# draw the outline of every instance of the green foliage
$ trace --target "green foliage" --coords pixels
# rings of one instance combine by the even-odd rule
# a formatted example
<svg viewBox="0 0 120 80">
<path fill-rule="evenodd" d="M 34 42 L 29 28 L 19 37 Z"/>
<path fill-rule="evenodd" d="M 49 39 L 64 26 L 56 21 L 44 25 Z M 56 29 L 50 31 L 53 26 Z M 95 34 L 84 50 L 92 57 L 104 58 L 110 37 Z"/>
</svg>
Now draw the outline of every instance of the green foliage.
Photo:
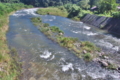
<svg viewBox="0 0 120 80">
<path fill-rule="evenodd" d="M 57 27 L 55 26 L 51 26 L 50 29 L 52 32 L 57 33 L 65 33 Z"/>
<path fill-rule="evenodd" d="M 3 55 L 4 54 L 0 54 L 0 62 L 4 60 L 5 59 Z"/>
<path fill-rule="evenodd" d="M 113 12 L 112 15 L 114 18 L 120 18 L 120 11 L 116 12 Z"/>
<path fill-rule="evenodd" d="M 8 25 L 7 27 L 9 20 L 8 22 L 8 18 L 10 14 L 10 13 L 20 9 L 25 8 L 25 5 L 21 3 L 17 3 L 19 1 L 15 0 L 0 0 L 3 2 L 10 2 L 8 3 L 0 3 L 0 68 L 3 70 L 0 70 L 0 80 L 17 80 L 18 74 L 20 73 L 18 69 L 19 66 L 17 62 L 15 61 L 17 61 L 16 58 L 19 59 L 15 56 L 11 56 L 9 49 L 6 42 L 6 33 L 8 29 Z M 16 3 L 14 3 L 15 1 Z M 13 51 L 12 53 L 14 53 Z"/>
<path fill-rule="evenodd" d="M 49 27 L 49 24 L 48 23 L 44 23 L 43 27 L 44 26 L 45 27 Z"/>
<path fill-rule="evenodd" d="M 98 9 L 99 13 L 101 13 L 108 12 L 106 13 L 113 11 L 111 10 L 116 10 L 117 9 L 117 5 L 116 0 L 101 0 L 101 3 L 100 1 L 98 8 L 99 6 L 99 11 Z"/>
<path fill-rule="evenodd" d="M 73 6 L 72 4 L 72 7 L 68 16 L 70 18 L 74 17 L 78 15 L 81 9 L 80 7 L 74 4 Z"/>
<path fill-rule="evenodd" d="M 86 50 L 88 52 L 99 51 L 99 48 L 96 47 L 95 44 L 92 43 L 88 41 L 83 41 L 81 45 L 83 50 Z"/>
<path fill-rule="evenodd" d="M 77 38 L 67 37 L 58 37 L 57 39 L 60 44 L 65 47 L 69 47 L 70 43 L 72 46 L 73 44 L 74 43 L 79 40 Z"/>
<path fill-rule="evenodd" d="M 66 17 L 68 15 L 67 11 L 63 8 L 59 7 L 61 8 L 50 7 L 48 8 L 41 8 L 35 13 L 42 15 L 48 15 L 46 14 L 50 15 L 54 15 Z"/>
<path fill-rule="evenodd" d="M 90 53 L 86 53 L 83 55 L 83 59 L 87 61 L 91 61 L 92 57 Z"/>
<path fill-rule="evenodd" d="M 41 18 L 37 17 L 35 18 L 31 18 L 32 22 L 40 23 L 39 22 L 41 23 L 42 22 Z"/>
<path fill-rule="evenodd" d="M 26 4 L 33 5 L 34 6 L 38 6 L 36 7 L 40 6 L 44 7 L 53 6 L 61 6 L 68 3 L 72 3 L 75 4 L 79 2 L 81 0 L 19 0 L 22 2 Z"/>
<path fill-rule="evenodd" d="M 90 7 L 89 2 L 91 1 L 87 0 L 82 0 L 78 3 L 78 7 L 79 6 L 83 9 L 89 9 Z"/>
<path fill-rule="evenodd" d="M 109 69 L 116 70 L 117 68 L 118 67 L 114 64 L 112 64 L 110 63 L 107 68 Z"/>
<path fill-rule="evenodd" d="M 9 13 L 20 9 L 25 7 L 25 5 L 21 3 L 0 3 L 0 27 L 4 25 L 5 24 L 6 24 L 5 20 L 6 22 L 6 17 L 7 17 Z M 30 5 L 30 7 L 31 7 L 31 6 Z"/>
</svg>

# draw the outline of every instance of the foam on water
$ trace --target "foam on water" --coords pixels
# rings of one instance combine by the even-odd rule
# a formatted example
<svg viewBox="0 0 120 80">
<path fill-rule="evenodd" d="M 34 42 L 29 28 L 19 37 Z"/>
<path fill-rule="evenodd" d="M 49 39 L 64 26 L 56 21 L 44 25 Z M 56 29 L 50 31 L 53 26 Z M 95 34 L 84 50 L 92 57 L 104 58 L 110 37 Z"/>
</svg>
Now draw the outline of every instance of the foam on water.
<svg viewBox="0 0 120 80">
<path fill-rule="evenodd" d="M 88 35 L 86 36 L 94 36 L 98 34 L 96 33 L 94 33 L 89 31 L 85 31 L 81 33 Z"/>
<path fill-rule="evenodd" d="M 81 31 L 72 31 L 72 32 L 78 34 L 76 33 L 81 33 Z"/>
<path fill-rule="evenodd" d="M 88 72 L 86 73 L 94 79 L 101 78 L 105 78 L 106 76 L 106 74 L 105 73 L 101 73 L 101 74 L 97 72 L 97 73 L 92 72 Z"/>
<path fill-rule="evenodd" d="M 39 56 L 42 58 L 48 59 L 46 58 L 48 58 L 53 54 L 47 50 L 45 50 L 43 54 Z"/>
<path fill-rule="evenodd" d="M 91 28 L 92 27 L 85 26 L 83 27 L 87 30 L 90 30 Z"/>
<path fill-rule="evenodd" d="M 88 36 L 93 36 L 98 35 L 98 33 L 94 33 L 89 31 L 76 31 L 72 30 L 73 33 L 78 34 L 78 33 L 87 35 Z"/>
<path fill-rule="evenodd" d="M 73 65 L 72 63 L 67 63 L 66 65 L 62 65 L 62 71 L 64 71 L 64 72 L 69 70 L 71 70 L 69 69 L 74 70 Z"/>
<path fill-rule="evenodd" d="M 35 10 L 36 12 L 38 8 L 33 8 L 35 9 L 26 9 L 20 10 L 13 14 L 13 16 L 20 17 L 20 16 L 31 15 L 38 15 L 36 14 L 35 14 Z"/>
<path fill-rule="evenodd" d="M 112 44 L 103 40 L 99 40 L 98 44 L 101 46 L 104 46 L 108 48 L 112 48 L 114 46 Z"/>
</svg>

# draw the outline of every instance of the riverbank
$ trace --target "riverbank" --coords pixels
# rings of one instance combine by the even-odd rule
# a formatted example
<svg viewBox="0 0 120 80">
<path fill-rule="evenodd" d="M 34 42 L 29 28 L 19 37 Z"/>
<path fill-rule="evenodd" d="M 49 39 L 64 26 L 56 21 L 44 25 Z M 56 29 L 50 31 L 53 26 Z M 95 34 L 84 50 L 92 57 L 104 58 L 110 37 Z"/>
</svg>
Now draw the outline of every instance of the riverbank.
<svg viewBox="0 0 120 80">
<path fill-rule="evenodd" d="M 18 63 L 19 56 L 18 58 L 16 49 L 12 48 L 9 48 L 8 44 L 7 46 L 6 34 L 9 28 L 9 16 L 15 12 L 15 11 L 26 7 L 26 8 L 28 7 L 23 4 L 19 3 L 9 5 L 9 3 L 0 3 L 2 11 L 0 11 L 0 80 L 18 80 L 19 77 L 18 76 L 20 75 L 21 71 L 20 67 L 21 63 L 19 61 Z"/>
<path fill-rule="evenodd" d="M 38 26 L 38 29 L 42 32 L 50 39 L 56 42 L 63 47 L 64 47 L 71 51 L 74 51 L 75 55 L 79 57 L 80 58 L 82 58 L 86 61 L 94 61 L 101 64 L 101 66 L 102 66 L 109 69 L 117 70 L 118 68 L 117 64 L 111 63 L 110 60 L 108 60 L 109 57 L 105 54 L 106 53 L 102 51 L 92 43 L 87 41 L 80 41 L 76 38 L 68 37 L 64 36 L 64 32 L 59 29 L 58 27 L 54 26 L 49 26 L 49 24 L 43 23 L 42 24 L 42 20 L 39 18 L 33 18 L 31 19 L 34 24 L 34 25 Z"/>
<path fill-rule="evenodd" d="M 17 58 L 16 54 L 17 54 L 15 50 L 11 49 L 10 50 L 7 44 L 6 37 L 6 32 L 7 32 L 9 28 L 8 23 L 9 25 L 9 15 L 13 14 L 15 12 L 13 12 L 11 13 L 4 18 L 4 19 L 6 22 L 7 23 L 3 24 L 5 26 L 0 27 L 0 48 L 1 46 L 0 51 L 0 79 L 3 80 L 10 80 L 17 79 L 18 75 L 20 74 L 20 70 L 18 65 L 19 65 L 18 61 L 16 60 Z"/>
<path fill-rule="evenodd" d="M 97 27 L 101 29 L 102 29 L 106 30 L 112 34 L 113 34 L 118 37 L 120 37 L 120 26 L 119 28 L 120 24 L 120 19 L 118 18 L 107 17 L 94 15 L 88 14 L 81 20 L 81 21 L 89 25 Z"/>
<path fill-rule="evenodd" d="M 66 9 L 62 6 L 58 6 L 60 7 L 51 7 L 45 8 L 41 8 L 36 11 L 37 14 L 44 15 L 53 15 L 65 17 L 69 18 L 76 21 L 80 21 L 80 17 L 78 16 L 72 16 L 73 13 L 70 13 L 66 10 L 68 9 Z M 83 11 L 85 15 L 86 12 L 87 11 Z"/>
</svg>

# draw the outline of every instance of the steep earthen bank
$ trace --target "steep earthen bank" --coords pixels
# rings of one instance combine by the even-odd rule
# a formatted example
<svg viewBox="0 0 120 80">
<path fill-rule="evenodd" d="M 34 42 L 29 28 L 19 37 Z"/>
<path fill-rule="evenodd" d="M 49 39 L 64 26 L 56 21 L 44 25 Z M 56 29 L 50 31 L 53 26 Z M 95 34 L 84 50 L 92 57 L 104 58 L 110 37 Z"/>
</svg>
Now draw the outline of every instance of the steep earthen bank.
<svg viewBox="0 0 120 80">
<path fill-rule="evenodd" d="M 116 18 L 107 17 L 94 15 L 88 14 L 81 20 L 81 21 L 87 24 L 100 28 L 108 31 L 109 32 L 114 34 L 120 36 L 120 19 Z"/>
</svg>

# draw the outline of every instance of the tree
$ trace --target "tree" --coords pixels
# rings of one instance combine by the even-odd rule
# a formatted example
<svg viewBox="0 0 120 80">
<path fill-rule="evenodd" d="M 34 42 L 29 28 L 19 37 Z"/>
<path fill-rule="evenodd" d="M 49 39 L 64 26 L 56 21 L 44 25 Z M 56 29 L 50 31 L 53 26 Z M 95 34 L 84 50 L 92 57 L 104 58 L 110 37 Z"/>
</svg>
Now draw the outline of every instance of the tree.
<svg viewBox="0 0 120 80">
<path fill-rule="evenodd" d="M 108 13 L 117 9 L 117 5 L 116 0 L 101 0 L 99 6 L 98 5 L 99 11 L 99 13 L 102 13 L 107 12 Z"/>
<path fill-rule="evenodd" d="M 71 6 L 73 7 L 72 8 L 68 16 L 69 18 L 70 16 L 70 18 L 78 15 L 81 9 L 80 7 L 75 4 Z"/>
<path fill-rule="evenodd" d="M 86 9 L 90 8 L 89 1 L 90 0 L 82 0 L 78 3 L 78 7 L 79 6 L 84 9 Z"/>
</svg>

